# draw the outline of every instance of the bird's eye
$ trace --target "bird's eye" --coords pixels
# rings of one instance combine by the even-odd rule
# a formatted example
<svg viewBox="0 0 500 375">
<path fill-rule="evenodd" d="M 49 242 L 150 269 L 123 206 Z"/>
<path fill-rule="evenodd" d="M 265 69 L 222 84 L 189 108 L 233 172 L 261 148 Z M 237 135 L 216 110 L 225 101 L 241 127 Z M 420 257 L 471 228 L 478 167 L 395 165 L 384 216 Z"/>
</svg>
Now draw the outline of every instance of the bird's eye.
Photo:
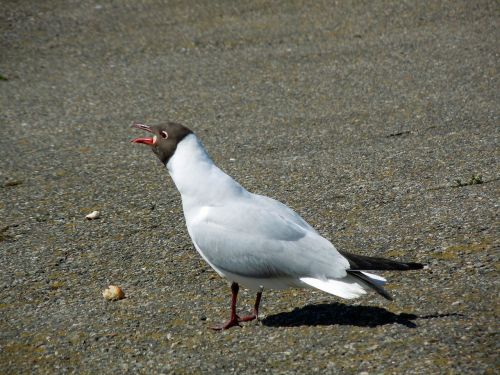
<svg viewBox="0 0 500 375">
<path fill-rule="evenodd" d="M 160 134 L 160 136 L 164 139 L 168 138 L 168 133 L 165 131 L 161 131 Z"/>
</svg>

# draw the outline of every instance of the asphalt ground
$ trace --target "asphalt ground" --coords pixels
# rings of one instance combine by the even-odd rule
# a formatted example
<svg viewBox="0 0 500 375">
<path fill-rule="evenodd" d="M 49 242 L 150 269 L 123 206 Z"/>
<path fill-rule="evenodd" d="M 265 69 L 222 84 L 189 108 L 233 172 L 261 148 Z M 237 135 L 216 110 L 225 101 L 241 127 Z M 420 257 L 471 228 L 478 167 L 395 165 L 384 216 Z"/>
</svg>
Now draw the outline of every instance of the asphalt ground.
<svg viewBox="0 0 500 375">
<path fill-rule="evenodd" d="M 0 372 L 4 374 L 37 373 L 361 373 L 366 374 L 497 373 L 499 366 L 498 242 L 499 152 L 499 3 L 495 1 L 283 1 L 279 2 L 115 1 L 3 1 L 0 13 Z M 168 175 L 151 152 L 128 141 L 141 134 L 129 127 L 135 121 L 153 124 L 168 120 L 180 122 L 195 130 L 216 163 L 250 191 L 274 197 L 292 207 L 342 251 L 426 263 L 428 269 L 403 273 L 385 273 L 394 302 L 385 301 L 374 293 L 350 302 L 313 290 L 264 291 L 261 320 L 222 332 L 212 332 L 209 327 L 228 318 L 230 292 L 227 284 L 196 253 L 186 231 L 179 196 Z M 127 298 L 114 302 L 105 301 L 100 292 L 111 283 L 124 289 Z M 243 289 L 239 306 L 242 311 L 250 309 L 254 297 Z M 99 209 L 100 219 L 86 220 L 85 215 Z"/>
</svg>

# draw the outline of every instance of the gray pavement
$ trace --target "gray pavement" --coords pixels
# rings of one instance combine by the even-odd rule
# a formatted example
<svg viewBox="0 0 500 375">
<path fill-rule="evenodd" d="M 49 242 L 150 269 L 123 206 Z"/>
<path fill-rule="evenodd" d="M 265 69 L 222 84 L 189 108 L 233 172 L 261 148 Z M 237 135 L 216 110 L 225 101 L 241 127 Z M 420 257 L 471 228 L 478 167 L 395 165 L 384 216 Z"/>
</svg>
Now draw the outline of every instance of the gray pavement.
<svg viewBox="0 0 500 375">
<path fill-rule="evenodd" d="M 0 16 L 0 373 L 298 373 L 492 373 L 498 372 L 498 268 L 498 227 L 499 19 L 498 1 L 283 1 L 279 2 L 113 1 L 2 1 Z M 426 263 L 429 267 L 421 272 L 386 273 L 394 302 L 386 301 L 374 294 L 349 302 L 312 290 L 265 291 L 260 322 L 218 333 L 208 327 L 228 317 L 229 288 L 196 253 L 186 232 L 178 192 L 151 152 L 128 141 L 139 133 L 129 127 L 135 120 L 153 124 L 168 120 L 179 121 L 196 131 L 216 163 L 252 192 L 268 195 L 291 206 L 341 250 Z M 128 298 L 107 303 L 100 293 L 109 284 L 121 285 Z M 250 309 L 253 296 L 243 290 L 240 310 Z M 93 209 L 102 212 L 99 220 L 84 220 Z"/>
</svg>

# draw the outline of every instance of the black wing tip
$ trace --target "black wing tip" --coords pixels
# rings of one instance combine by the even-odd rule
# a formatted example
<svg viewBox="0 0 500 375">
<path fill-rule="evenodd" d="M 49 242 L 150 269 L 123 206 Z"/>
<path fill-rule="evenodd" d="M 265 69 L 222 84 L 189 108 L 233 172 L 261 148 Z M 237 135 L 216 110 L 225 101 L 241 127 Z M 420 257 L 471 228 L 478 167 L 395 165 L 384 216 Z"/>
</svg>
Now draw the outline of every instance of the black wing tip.
<svg viewBox="0 0 500 375">
<path fill-rule="evenodd" d="M 342 251 L 338 251 L 348 260 L 351 270 L 361 270 L 368 271 L 372 270 L 379 271 L 399 271 L 416 270 L 423 269 L 425 265 L 420 263 L 412 262 L 406 262 L 396 261 L 384 258 L 364 256 L 350 253 Z"/>
<path fill-rule="evenodd" d="M 390 301 L 393 301 L 393 297 L 389 294 L 387 292 L 383 294 L 380 294 L 381 296 Z"/>
<path fill-rule="evenodd" d="M 417 270 L 422 269 L 426 266 L 425 265 L 421 263 L 411 262 L 410 263 L 406 263 L 406 266 L 407 264 L 409 270 Z"/>
<path fill-rule="evenodd" d="M 393 301 L 393 297 L 383 288 L 381 287 L 373 288 L 372 284 L 369 284 L 372 288 L 373 289 L 381 296 L 387 300 L 392 301 Z"/>
<path fill-rule="evenodd" d="M 393 297 L 382 287 L 377 287 L 379 288 L 375 289 L 377 293 L 386 299 L 390 301 L 393 301 Z"/>
</svg>

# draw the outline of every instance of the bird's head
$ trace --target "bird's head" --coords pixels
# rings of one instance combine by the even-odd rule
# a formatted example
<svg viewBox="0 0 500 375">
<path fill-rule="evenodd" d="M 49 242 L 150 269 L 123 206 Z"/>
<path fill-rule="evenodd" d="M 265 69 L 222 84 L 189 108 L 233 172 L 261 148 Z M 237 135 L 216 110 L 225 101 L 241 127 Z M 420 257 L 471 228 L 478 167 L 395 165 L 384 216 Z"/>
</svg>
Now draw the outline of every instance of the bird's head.
<svg viewBox="0 0 500 375">
<path fill-rule="evenodd" d="M 192 133 L 192 131 L 183 125 L 171 122 L 159 125 L 152 125 L 152 126 L 141 124 L 134 124 L 133 127 L 144 130 L 152 134 L 152 137 L 148 137 L 134 138 L 131 142 L 149 145 L 162 163 L 167 164 L 177 148 L 178 143 L 188 135 Z"/>
</svg>

